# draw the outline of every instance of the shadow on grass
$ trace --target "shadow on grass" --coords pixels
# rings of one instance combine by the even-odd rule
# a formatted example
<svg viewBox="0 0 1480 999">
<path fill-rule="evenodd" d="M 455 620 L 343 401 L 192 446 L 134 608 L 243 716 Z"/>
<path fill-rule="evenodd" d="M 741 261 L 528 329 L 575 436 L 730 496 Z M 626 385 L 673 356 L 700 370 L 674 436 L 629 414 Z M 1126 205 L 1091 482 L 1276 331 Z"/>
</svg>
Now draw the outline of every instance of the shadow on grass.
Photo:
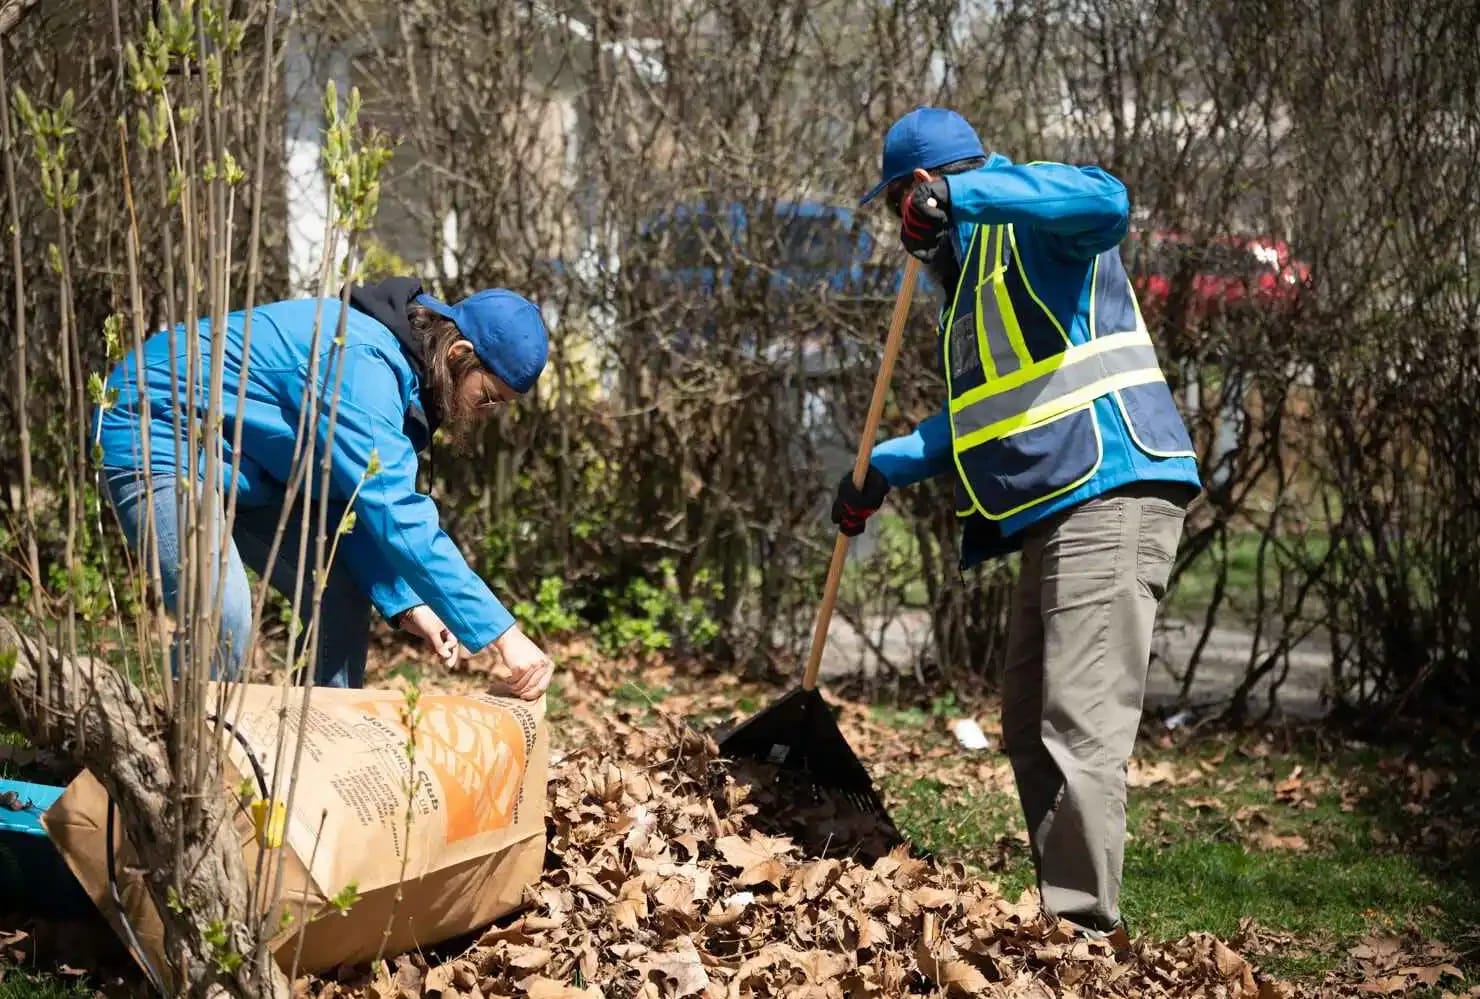
<svg viewBox="0 0 1480 999">
<path fill-rule="evenodd" d="M 1480 730 L 1479 726 L 1468 733 L 1430 732 L 1411 742 L 1390 739 L 1368 748 L 1372 779 L 1357 805 L 1383 839 L 1376 848 L 1406 857 L 1432 882 L 1445 887 L 1448 901 L 1438 917 L 1468 969 L 1480 971 Z"/>
<path fill-rule="evenodd" d="M 7 904 L 0 908 L 0 942 L 13 941 L 0 948 L 0 999 L 67 999 L 100 996 L 110 999 L 144 999 L 155 996 L 140 970 L 101 915 L 94 912 L 85 917 L 62 920 L 41 919 Z"/>
</svg>

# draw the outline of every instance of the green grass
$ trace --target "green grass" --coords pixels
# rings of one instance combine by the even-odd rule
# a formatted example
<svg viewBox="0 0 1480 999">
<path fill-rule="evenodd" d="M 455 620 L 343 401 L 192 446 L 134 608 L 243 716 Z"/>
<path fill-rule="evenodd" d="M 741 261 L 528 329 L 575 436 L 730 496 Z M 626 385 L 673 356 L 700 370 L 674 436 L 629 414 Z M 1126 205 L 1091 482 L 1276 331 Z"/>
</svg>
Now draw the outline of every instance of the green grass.
<svg viewBox="0 0 1480 999">
<path fill-rule="evenodd" d="M 892 727 L 902 729 L 924 729 L 937 721 L 951 716 L 957 713 L 957 702 L 954 693 L 948 693 L 933 699 L 928 709 L 920 707 L 910 706 L 902 707 L 877 703 L 871 707 L 870 712 L 874 720 Z"/>
<path fill-rule="evenodd" d="M 1200 756 L 1208 764 L 1195 783 L 1174 787 L 1160 785 L 1130 789 L 1122 906 L 1133 933 L 1155 940 L 1172 940 L 1200 930 L 1228 939 L 1238 936 L 1242 920 L 1252 917 L 1263 930 L 1292 936 L 1288 943 L 1249 954 L 1263 969 L 1280 977 L 1314 983 L 1340 963 L 1353 945 L 1370 931 L 1414 929 L 1423 939 L 1446 942 L 1469 955 L 1467 973 L 1480 972 L 1473 934 L 1480 921 L 1480 862 L 1439 858 L 1414 847 L 1416 832 L 1443 810 L 1404 809 L 1401 791 L 1386 792 L 1372 751 L 1323 752 L 1311 745 L 1252 759 L 1213 742 L 1160 752 L 1139 748 L 1137 758 L 1149 764 L 1166 762 L 1185 775 Z M 897 824 L 918 845 L 994 879 L 1011 899 L 1034 881 L 1018 803 L 1011 789 L 981 787 L 934 776 L 895 778 L 885 786 Z M 1303 768 L 1311 808 L 1278 800 L 1274 788 L 1298 766 Z M 1356 779 L 1378 792 L 1343 811 L 1340 779 Z M 1302 839 L 1304 849 L 1272 848 L 1260 836 Z M 905 730 L 918 727 L 907 714 L 896 719 Z M 1452 801 L 1473 800 L 1456 788 Z"/>
<path fill-rule="evenodd" d="M 636 706 L 652 706 L 658 704 L 670 693 L 666 688 L 659 686 L 651 686 L 639 679 L 627 682 L 613 691 L 613 698 L 621 703 Z"/>
<path fill-rule="evenodd" d="M 0 962 L 0 973 L 4 974 L 0 981 L 0 999 L 79 999 L 93 995 L 95 991 L 77 979 L 69 979 L 46 973 L 33 973 Z"/>
<path fill-rule="evenodd" d="M 33 768 L 18 765 L 11 759 L 0 753 L 0 779 L 27 781 L 39 779 L 47 775 L 35 772 Z M 0 749 L 23 749 L 29 746 L 29 742 L 21 732 L 0 724 Z"/>
<path fill-rule="evenodd" d="M 995 878 L 1006 897 L 1015 898 L 1034 881 L 1025 841 L 1016 836 L 1023 824 L 1015 796 L 958 789 L 928 777 L 910 780 L 884 782 L 891 802 L 899 802 L 890 812 L 907 840 L 949 859 L 961 859 L 978 872 Z"/>
<path fill-rule="evenodd" d="M 663 686 L 647 684 L 640 677 L 626 682 L 611 692 L 612 699 L 620 706 L 632 709 L 633 720 L 639 724 L 650 724 L 656 717 L 655 710 L 671 692 Z"/>
<path fill-rule="evenodd" d="M 1177 617 L 1202 617 L 1213 597 L 1220 573 L 1220 552 L 1211 549 L 1189 565 L 1179 578 L 1175 588 L 1169 595 L 1165 606 L 1166 614 Z M 1225 602 L 1235 610 L 1252 608 L 1256 599 L 1258 580 L 1258 553 L 1260 538 L 1256 532 L 1235 534 L 1229 541 L 1227 552 L 1227 578 L 1225 584 Z M 1271 584 L 1278 578 L 1273 565 L 1266 564 L 1265 578 Z M 1273 551 L 1266 553 L 1267 562 L 1272 562 Z"/>
<path fill-rule="evenodd" d="M 1201 555 L 1183 571 L 1166 601 L 1166 612 L 1172 617 L 1201 619 L 1213 598 L 1222 569 L 1222 563 L 1226 562 L 1226 575 L 1220 616 L 1241 620 L 1252 620 L 1257 613 L 1259 594 L 1261 533 L 1249 530 L 1230 534 L 1225 550 L 1216 544 Z M 1288 564 L 1293 555 L 1283 552 L 1281 546 L 1293 543 L 1293 538 L 1277 544 L 1274 540 L 1264 546 L 1263 580 L 1265 601 L 1277 600 L 1281 565 Z M 1301 542 L 1306 550 L 1299 557 L 1310 562 L 1323 556 L 1328 541 L 1323 535 L 1312 534 Z"/>
</svg>

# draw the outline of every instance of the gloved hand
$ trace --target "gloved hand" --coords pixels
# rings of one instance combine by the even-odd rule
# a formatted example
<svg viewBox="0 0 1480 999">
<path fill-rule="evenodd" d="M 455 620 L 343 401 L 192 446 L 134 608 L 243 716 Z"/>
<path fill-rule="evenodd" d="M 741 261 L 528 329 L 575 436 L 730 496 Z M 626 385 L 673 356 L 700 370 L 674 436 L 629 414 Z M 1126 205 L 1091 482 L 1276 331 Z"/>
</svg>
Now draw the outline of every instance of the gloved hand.
<svg viewBox="0 0 1480 999">
<path fill-rule="evenodd" d="M 943 177 L 914 185 L 909 196 L 903 199 L 900 210 L 901 226 L 901 241 L 908 252 L 925 262 L 932 260 L 948 233 L 950 220 L 949 185 Z"/>
<path fill-rule="evenodd" d="M 831 520 L 845 536 L 853 537 L 863 533 L 867 519 L 881 507 L 890 489 L 887 479 L 878 469 L 870 464 L 861 489 L 854 485 L 852 471 L 847 472 L 840 481 L 831 512 Z"/>
</svg>

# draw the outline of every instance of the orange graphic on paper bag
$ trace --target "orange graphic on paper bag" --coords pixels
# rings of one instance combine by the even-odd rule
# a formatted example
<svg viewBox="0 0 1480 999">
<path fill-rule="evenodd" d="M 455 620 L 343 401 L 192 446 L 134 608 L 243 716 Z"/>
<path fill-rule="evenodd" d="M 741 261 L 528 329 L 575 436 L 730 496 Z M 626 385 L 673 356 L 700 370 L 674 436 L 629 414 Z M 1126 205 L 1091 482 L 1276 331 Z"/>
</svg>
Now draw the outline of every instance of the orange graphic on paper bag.
<svg viewBox="0 0 1480 999">
<path fill-rule="evenodd" d="M 437 779 L 445 806 L 446 843 L 504 828 L 512 821 L 515 803 L 526 764 L 524 729 L 509 710 L 456 695 L 422 695 L 417 706 L 419 718 L 416 733 L 418 767 L 430 771 Z M 355 702 L 355 708 L 389 721 L 404 729 L 403 704 L 395 700 Z"/>
</svg>

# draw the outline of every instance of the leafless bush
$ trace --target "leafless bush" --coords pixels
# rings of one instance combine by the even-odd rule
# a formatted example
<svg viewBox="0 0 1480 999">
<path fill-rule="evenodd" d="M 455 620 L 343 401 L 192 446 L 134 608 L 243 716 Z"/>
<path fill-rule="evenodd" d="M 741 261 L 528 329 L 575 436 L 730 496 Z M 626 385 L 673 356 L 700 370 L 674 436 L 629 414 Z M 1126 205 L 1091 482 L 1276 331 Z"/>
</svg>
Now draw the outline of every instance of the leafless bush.
<svg viewBox="0 0 1480 999">
<path fill-rule="evenodd" d="M 1128 182 L 1138 231 L 1179 233 L 1185 249 L 1173 257 L 1138 256 L 1142 244 L 1126 242 L 1167 370 L 1204 457 L 1207 492 L 1188 524 L 1177 584 L 1199 594 L 1190 624 L 1234 623 L 1255 633 L 1235 711 L 1289 668 L 1291 650 L 1310 637 L 1330 641 L 1333 697 L 1376 711 L 1454 690 L 1468 671 L 1475 619 L 1473 425 L 1476 12 L 1453 0 L 1371 5 L 640 0 L 626 3 L 329 3 L 303 0 L 294 23 L 303 60 L 280 71 L 311 95 L 330 77 L 366 94 L 365 116 L 398 139 L 368 265 L 414 273 L 451 295 L 498 283 L 529 293 L 551 310 L 554 362 L 536 400 L 501 420 L 465 459 L 439 453 L 428 470 L 453 532 L 499 588 L 538 609 L 553 600 L 598 630 L 633 614 L 712 653 L 757 665 L 804 649 L 831 538 L 825 513 L 833 483 L 846 470 L 903 257 L 883 212 L 851 210 L 875 173 L 884 128 L 904 109 L 921 102 L 952 104 L 1014 160 L 1098 161 Z M 101 361 L 95 330 L 115 307 L 125 227 L 108 124 L 122 99 L 102 13 L 33 13 L 21 30 L 28 40 L 59 32 L 68 17 L 100 29 L 81 33 L 87 56 L 68 69 L 31 44 L 16 76 L 54 101 L 70 79 L 88 128 L 79 131 L 87 224 L 74 233 L 78 365 L 52 370 L 63 356 L 56 282 L 44 269 L 44 244 L 56 238 L 24 171 L 20 194 L 32 367 L 28 370 L 38 484 L 64 505 L 74 426 L 47 399 Z M 880 551 L 851 565 L 839 613 L 876 638 L 882 622 L 929 615 L 933 643 L 895 663 L 950 684 L 992 682 L 1004 628 L 1011 563 L 962 580 L 946 483 L 931 483 L 893 497 Z M 902 433 L 941 404 L 933 334 L 935 289 L 921 291 L 886 419 L 886 433 Z M 263 297 L 288 295 L 292 221 L 264 196 Z M 141 218 L 148 324 L 166 315 L 167 245 L 157 220 Z M 1274 271 L 1260 273 L 1246 236 L 1285 241 L 1310 276 L 1298 297 Z M 1273 299 L 1210 310 L 1229 291 L 1276 274 Z M 45 562 L 65 557 L 67 539 L 38 528 Z M 268 135 L 269 165 L 283 161 L 284 128 Z M 125 11 L 121 31 L 138 31 L 142 13 Z M 12 417 L 0 446 L 17 453 Z"/>
</svg>

